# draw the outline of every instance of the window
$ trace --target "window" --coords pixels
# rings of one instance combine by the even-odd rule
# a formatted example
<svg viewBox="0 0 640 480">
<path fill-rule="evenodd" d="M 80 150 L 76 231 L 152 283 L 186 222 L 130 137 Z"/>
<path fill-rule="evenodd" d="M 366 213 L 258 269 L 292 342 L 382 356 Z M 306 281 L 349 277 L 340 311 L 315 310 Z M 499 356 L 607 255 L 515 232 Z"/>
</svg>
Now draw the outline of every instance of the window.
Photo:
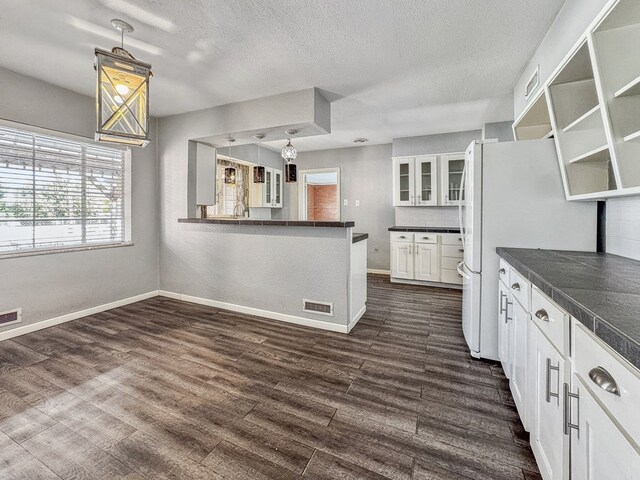
<svg viewBox="0 0 640 480">
<path fill-rule="evenodd" d="M 0 126 L 0 254 L 45 250 L 53 250 L 83 246 L 125 243 L 125 176 L 128 154 L 126 150 L 61 138 L 39 133 Z"/>
</svg>

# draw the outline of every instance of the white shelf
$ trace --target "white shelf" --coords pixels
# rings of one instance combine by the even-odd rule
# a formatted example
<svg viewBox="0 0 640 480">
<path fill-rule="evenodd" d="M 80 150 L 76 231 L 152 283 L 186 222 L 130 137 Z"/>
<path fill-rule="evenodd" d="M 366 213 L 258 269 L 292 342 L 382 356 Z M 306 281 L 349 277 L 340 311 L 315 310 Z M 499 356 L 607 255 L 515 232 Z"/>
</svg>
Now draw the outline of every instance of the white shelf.
<svg viewBox="0 0 640 480">
<path fill-rule="evenodd" d="M 640 141 L 640 130 L 626 136 L 623 138 L 624 142 L 639 141 Z"/>
<path fill-rule="evenodd" d="M 615 97 L 617 98 L 625 96 L 637 95 L 640 94 L 640 76 L 639 76 L 620 89 L 615 93 Z"/>
<path fill-rule="evenodd" d="M 573 129 L 578 130 L 589 130 L 594 129 L 603 128 L 602 120 L 601 116 L 595 115 L 600 112 L 600 105 L 597 105 L 565 127 L 563 130 L 565 133 Z"/>
<path fill-rule="evenodd" d="M 580 162 L 593 162 L 598 161 L 609 160 L 609 156 L 608 145 L 604 145 L 580 155 L 573 158 L 569 160 L 569 163 L 572 164 Z"/>
</svg>

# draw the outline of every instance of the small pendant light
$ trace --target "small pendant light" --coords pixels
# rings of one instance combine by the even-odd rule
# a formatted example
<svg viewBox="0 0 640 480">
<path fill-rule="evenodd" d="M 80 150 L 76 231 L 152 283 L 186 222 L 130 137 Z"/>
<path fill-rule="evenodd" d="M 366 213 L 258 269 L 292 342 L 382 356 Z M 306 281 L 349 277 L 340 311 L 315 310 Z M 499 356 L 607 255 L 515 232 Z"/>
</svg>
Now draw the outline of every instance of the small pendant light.
<svg viewBox="0 0 640 480">
<path fill-rule="evenodd" d="M 295 164 L 291 163 L 287 163 L 286 165 L 285 163 L 285 182 L 288 183 L 293 183 L 297 182 L 297 168 Z"/>
<path fill-rule="evenodd" d="M 261 160 L 261 156 L 260 141 L 266 136 L 263 134 L 257 134 L 252 136 L 259 141 L 257 145 L 258 149 L 258 165 L 253 167 L 253 182 L 256 183 L 261 183 L 259 184 L 265 183 L 265 167 L 260 164 Z"/>
<path fill-rule="evenodd" d="M 236 184 L 236 169 L 232 167 L 225 168 L 224 184 Z M 232 137 L 228 135 L 227 140 L 229 144 L 228 149 L 228 161 L 231 161 L 231 144 L 236 140 Z"/>
</svg>

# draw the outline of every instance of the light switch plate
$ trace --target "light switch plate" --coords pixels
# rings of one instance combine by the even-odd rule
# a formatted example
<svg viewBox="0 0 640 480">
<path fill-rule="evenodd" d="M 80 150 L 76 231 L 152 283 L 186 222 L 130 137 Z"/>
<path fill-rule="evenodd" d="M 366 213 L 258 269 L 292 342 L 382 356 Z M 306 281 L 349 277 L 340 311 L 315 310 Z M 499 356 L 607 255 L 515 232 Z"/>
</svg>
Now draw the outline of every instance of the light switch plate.
<svg viewBox="0 0 640 480">
<path fill-rule="evenodd" d="M 360 202 L 359 200 L 355 200 L 355 206 L 358 207 L 360 206 Z"/>
<path fill-rule="evenodd" d="M 343 206 L 348 206 L 348 199 L 344 199 L 343 204 L 345 205 Z"/>
</svg>

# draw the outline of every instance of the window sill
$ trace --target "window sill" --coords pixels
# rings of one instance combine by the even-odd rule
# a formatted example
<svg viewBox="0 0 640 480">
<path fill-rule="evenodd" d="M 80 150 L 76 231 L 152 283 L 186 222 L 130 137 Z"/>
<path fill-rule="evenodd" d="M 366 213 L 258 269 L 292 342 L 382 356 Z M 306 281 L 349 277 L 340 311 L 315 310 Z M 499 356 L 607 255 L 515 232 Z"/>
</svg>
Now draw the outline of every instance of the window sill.
<svg viewBox="0 0 640 480">
<path fill-rule="evenodd" d="M 133 242 L 124 242 L 118 243 L 101 244 L 66 247 L 50 249 L 39 249 L 27 250 L 5 253 L 0 253 L 0 260 L 4 259 L 55 254 L 93 250 L 105 249 L 110 248 L 129 247 L 134 245 Z"/>
</svg>

